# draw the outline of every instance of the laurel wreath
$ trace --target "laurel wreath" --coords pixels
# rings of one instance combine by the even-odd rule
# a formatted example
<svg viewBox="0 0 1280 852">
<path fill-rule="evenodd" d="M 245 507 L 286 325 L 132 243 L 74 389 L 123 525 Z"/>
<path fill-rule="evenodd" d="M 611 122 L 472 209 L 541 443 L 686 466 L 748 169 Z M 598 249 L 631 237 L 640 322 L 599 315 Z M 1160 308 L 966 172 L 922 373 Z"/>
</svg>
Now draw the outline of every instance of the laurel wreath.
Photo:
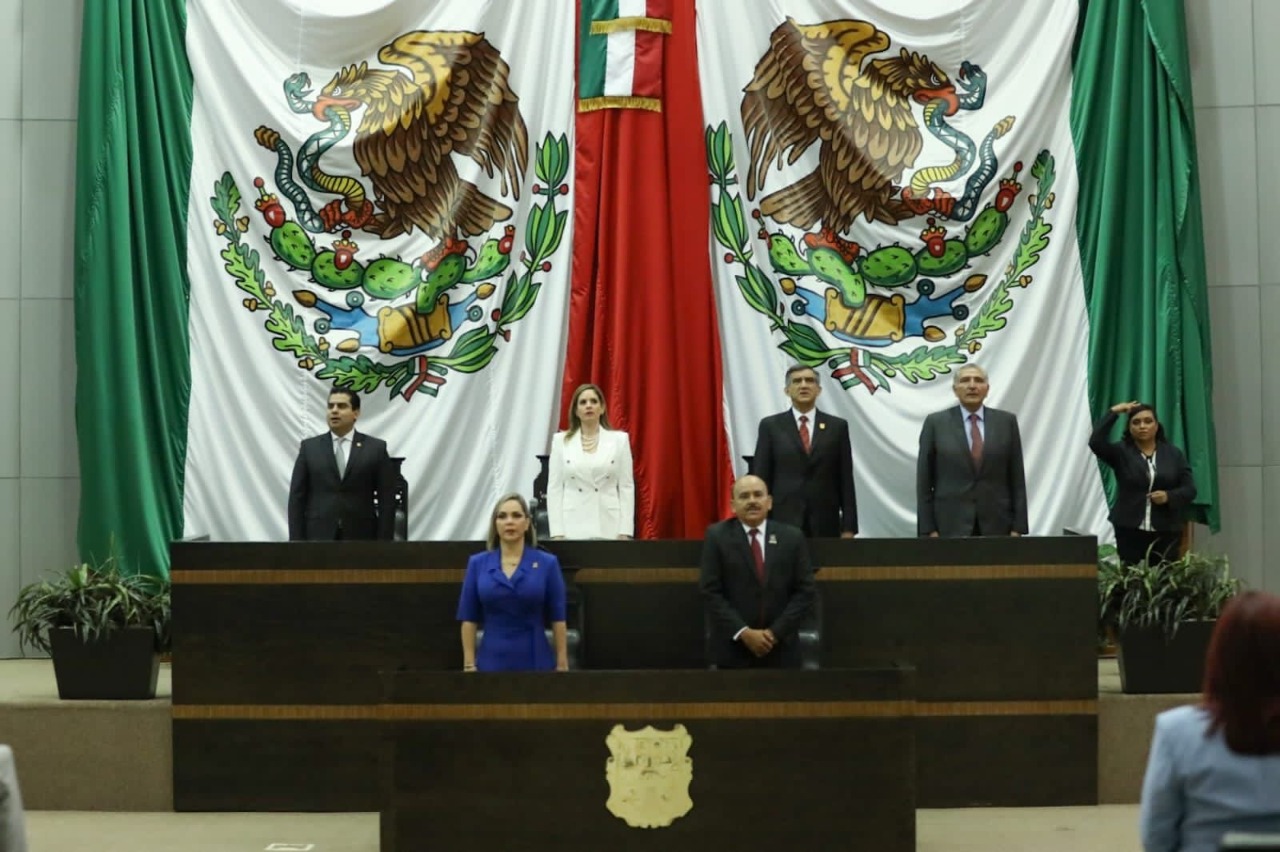
<svg viewBox="0 0 1280 852">
<path fill-rule="evenodd" d="M 568 211 L 557 209 L 557 197 L 563 194 L 570 161 L 567 137 L 548 134 L 536 149 L 535 172 L 541 183 L 532 189 L 547 200 L 532 207 L 525 224 L 525 250 L 520 257 L 525 272 L 508 276 L 499 308 L 491 325 L 479 326 L 459 335 L 445 355 L 414 356 L 386 364 L 362 355 L 330 355 L 327 339 L 309 334 L 305 319 L 295 312 L 293 305 L 279 298 L 262 268 L 260 254 L 241 237 L 249 229 L 249 216 L 240 216 L 242 195 L 229 171 L 216 181 L 210 202 L 217 216 L 213 227 L 228 243 L 220 254 L 236 286 L 248 295 L 243 304 L 249 311 L 267 311 L 264 327 L 271 335 L 274 349 L 292 355 L 303 370 L 316 370 L 316 378 L 359 392 L 371 392 L 386 384 L 391 396 L 402 395 L 407 399 L 418 389 L 434 396 L 450 371 L 467 374 L 483 370 L 498 353 L 498 339 L 510 342 L 511 328 L 532 310 L 543 283 L 536 274 L 551 271 L 549 260 L 561 246 L 568 219 Z M 419 379 L 424 371 L 440 378 L 424 383 Z"/>
<path fill-rule="evenodd" d="M 815 368 L 825 364 L 833 371 L 848 374 L 839 380 L 845 389 L 857 384 L 892 391 L 890 380 L 899 377 L 914 384 L 932 380 L 967 362 L 981 347 L 981 341 L 1007 325 L 1005 317 L 1013 308 L 1012 289 L 1029 285 L 1033 279 L 1024 273 L 1037 263 L 1053 228 L 1043 216 L 1055 200 L 1052 190 L 1056 177 L 1054 159 L 1047 149 L 1039 152 L 1029 172 L 1037 182 L 1037 191 L 1027 199 L 1031 214 L 1023 227 L 1013 260 L 1007 265 L 1000 281 L 992 288 L 970 323 L 956 328 L 952 344 L 923 345 L 911 351 L 891 356 L 862 350 L 860 363 L 857 349 L 831 348 L 811 326 L 788 318 L 779 289 L 771 277 L 754 262 L 741 195 L 732 188 L 738 184 L 731 137 L 725 121 L 713 128 L 708 125 L 705 135 L 710 176 L 718 192 L 711 205 L 712 231 L 717 242 L 726 249 L 725 262 L 741 265 L 742 273 L 734 276 L 740 292 L 749 307 L 770 320 L 770 331 L 781 333 L 780 349 L 802 364 Z"/>
</svg>

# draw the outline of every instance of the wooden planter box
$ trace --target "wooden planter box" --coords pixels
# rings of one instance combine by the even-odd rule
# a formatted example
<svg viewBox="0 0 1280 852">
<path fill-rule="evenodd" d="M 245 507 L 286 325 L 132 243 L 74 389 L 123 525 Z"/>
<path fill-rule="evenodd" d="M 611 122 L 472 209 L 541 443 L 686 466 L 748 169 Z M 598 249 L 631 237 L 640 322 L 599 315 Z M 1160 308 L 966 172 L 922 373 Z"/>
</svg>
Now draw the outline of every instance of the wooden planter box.
<svg viewBox="0 0 1280 852">
<path fill-rule="evenodd" d="M 1156 627 L 1128 628 L 1120 634 L 1118 659 L 1122 691 L 1128 694 L 1200 693 L 1202 687 L 1205 659 L 1210 637 L 1216 621 L 1196 621 L 1181 624 L 1172 639 L 1167 639 L 1162 628 Z"/>
<path fill-rule="evenodd" d="M 95 641 L 87 643 L 78 638 L 70 627 L 50 630 L 50 641 L 59 697 L 63 699 L 99 699 L 114 700 L 151 699 L 155 697 L 159 668 L 159 658 L 155 648 L 155 633 L 150 627 L 136 627 L 115 631 Z"/>
</svg>

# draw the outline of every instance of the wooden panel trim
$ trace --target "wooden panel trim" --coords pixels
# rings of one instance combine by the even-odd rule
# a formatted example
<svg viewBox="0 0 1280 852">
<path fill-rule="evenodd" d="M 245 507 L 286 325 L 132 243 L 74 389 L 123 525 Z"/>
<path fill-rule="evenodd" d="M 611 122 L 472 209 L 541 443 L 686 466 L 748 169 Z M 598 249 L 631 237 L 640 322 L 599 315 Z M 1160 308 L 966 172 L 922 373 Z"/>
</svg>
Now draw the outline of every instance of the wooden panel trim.
<svg viewBox="0 0 1280 852">
<path fill-rule="evenodd" d="M 444 584 L 461 585 L 465 574 L 465 568 L 451 569 L 311 569 L 292 570 L 270 569 L 247 569 L 175 570 L 170 573 L 171 582 L 176 585 L 317 585 Z"/>
<path fill-rule="evenodd" d="M 1077 565 L 1053 565 L 1049 564 L 976 566 L 970 565 L 822 567 L 816 578 L 821 582 L 913 581 L 958 581 L 1096 579 L 1096 563 Z M 699 569 L 684 567 L 604 568 L 584 566 L 575 573 L 575 580 L 581 584 L 627 583 L 631 584 L 684 582 L 697 584 Z"/>
<path fill-rule="evenodd" d="M 614 568 L 586 567 L 577 570 L 574 574 L 574 581 L 580 584 L 661 584 L 686 583 L 696 586 L 699 580 L 699 569 L 686 567 L 646 567 Z"/>
<path fill-rule="evenodd" d="M 635 719 L 781 719 L 943 717 L 1038 716 L 1097 716 L 1097 700 L 1005 702 L 920 702 L 904 701 L 636 703 L 456 704 L 310 705 L 177 705 L 172 708 L 174 721 L 372 721 L 389 722 L 422 720 L 445 721 L 551 721 Z"/>
<path fill-rule="evenodd" d="M 328 706 L 306 705 L 182 705 L 173 707 L 173 720 L 341 721 L 346 720 L 364 720 L 389 722 L 421 720 L 452 721 L 562 721 L 601 719 L 715 719 L 896 718 L 913 716 L 914 701 L 789 702 L 587 703 L 485 704 L 399 704 Z"/>
<path fill-rule="evenodd" d="M 1051 700 L 1047 701 L 1027 701 L 917 702 L 916 707 L 916 717 L 979 717 L 1002 716 L 1059 716 L 1098 715 L 1098 704 L 1097 700 Z"/>
<path fill-rule="evenodd" d="M 249 569 L 173 570 L 170 581 L 178 585 L 300 585 L 461 584 L 466 569 L 336 569 Z M 823 567 L 817 577 L 824 582 L 908 581 L 950 581 L 1095 579 L 1096 564 L 1082 565 L 1013 565 L 974 566 L 970 565 Z M 617 568 L 586 567 L 576 571 L 576 582 L 588 584 L 698 583 L 699 570 L 691 567 L 651 567 Z"/>
</svg>

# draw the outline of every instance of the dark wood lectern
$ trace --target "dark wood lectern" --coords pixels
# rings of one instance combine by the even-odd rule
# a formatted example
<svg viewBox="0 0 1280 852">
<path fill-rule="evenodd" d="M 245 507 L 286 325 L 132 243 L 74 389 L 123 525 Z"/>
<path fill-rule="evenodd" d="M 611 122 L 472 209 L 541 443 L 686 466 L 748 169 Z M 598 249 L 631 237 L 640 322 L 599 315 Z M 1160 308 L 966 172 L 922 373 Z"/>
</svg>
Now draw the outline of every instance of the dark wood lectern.
<svg viewBox="0 0 1280 852">
<path fill-rule="evenodd" d="M 796 672 L 650 671 L 496 675 L 427 672 L 387 675 L 388 696 L 379 713 L 385 723 L 381 852 L 445 849 L 491 852 L 585 849 L 625 852 L 768 848 L 812 850 L 873 849 L 879 852 L 911 852 L 915 847 L 914 748 L 910 669 Z M 649 814 L 669 825 L 642 828 Z"/>
</svg>

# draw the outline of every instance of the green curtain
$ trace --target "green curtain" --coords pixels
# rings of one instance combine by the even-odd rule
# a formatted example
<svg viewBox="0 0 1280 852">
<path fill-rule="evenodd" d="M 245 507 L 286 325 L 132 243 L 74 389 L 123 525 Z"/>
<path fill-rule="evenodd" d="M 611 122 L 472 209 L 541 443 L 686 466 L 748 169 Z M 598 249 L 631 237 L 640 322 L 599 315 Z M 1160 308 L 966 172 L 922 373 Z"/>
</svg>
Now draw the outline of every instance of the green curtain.
<svg viewBox="0 0 1280 852">
<path fill-rule="evenodd" d="M 1072 124 L 1081 186 L 1077 228 L 1091 329 L 1089 353 L 1090 403 L 1096 421 L 1115 402 L 1137 399 L 1153 404 L 1169 439 L 1186 451 L 1199 489 L 1192 518 L 1219 530 L 1216 440 L 1212 415 L 1212 373 L 1208 300 L 1184 4 L 1163 0 L 1082 0 L 1075 55 Z M 1104 469 L 1109 495 L 1114 491 L 1109 469 Z"/>
<path fill-rule="evenodd" d="M 96 0 L 84 4 L 77 140 L 75 267 L 76 414 L 81 480 L 78 544 L 82 559 L 103 558 L 114 551 L 128 570 L 167 577 L 167 541 L 182 534 L 182 503 L 190 377 L 187 325 L 186 224 L 192 149 L 188 130 L 192 103 L 192 78 L 184 46 L 185 10 L 183 0 Z"/>
</svg>

